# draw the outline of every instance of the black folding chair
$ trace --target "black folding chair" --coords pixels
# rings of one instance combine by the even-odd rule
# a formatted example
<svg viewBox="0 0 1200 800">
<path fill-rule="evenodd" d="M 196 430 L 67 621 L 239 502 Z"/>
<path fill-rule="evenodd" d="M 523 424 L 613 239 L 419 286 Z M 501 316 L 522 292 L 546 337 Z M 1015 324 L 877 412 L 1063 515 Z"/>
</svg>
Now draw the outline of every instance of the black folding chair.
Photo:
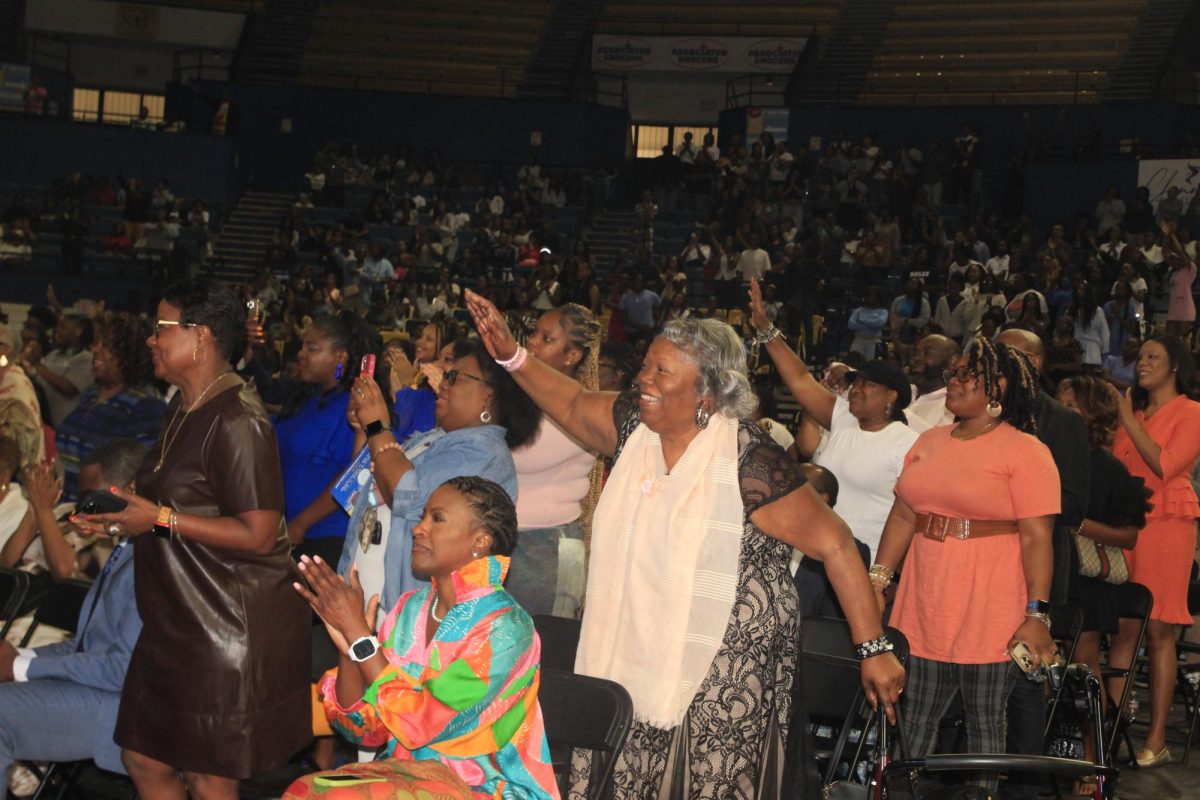
<svg viewBox="0 0 1200 800">
<path fill-rule="evenodd" d="M 70 579 L 54 586 L 47 595 L 40 600 L 34 613 L 33 619 L 20 644 L 23 648 L 29 644 L 37 628 L 44 624 L 63 630 L 71 634 L 75 633 L 87 593 L 92 585 L 90 581 Z"/>
<path fill-rule="evenodd" d="M 869 707 L 863 694 L 860 667 L 847 620 L 828 617 L 811 617 L 803 620 L 801 634 L 800 673 L 802 686 L 800 701 L 810 723 L 838 726 L 838 732 L 830 749 L 816 748 L 816 736 L 812 738 L 811 758 L 827 762 L 823 772 L 825 785 L 837 779 L 840 764 L 847 763 L 847 774 L 852 776 L 866 743 L 866 732 L 873 721 L 876 712 Z M 886 628 L 886 634 L 895 647 L 895 654 L 902 664 L 907 664 L 908 640 L 896 629 Z M 854 753 L 847 762 L 844 755 L 852 730 L 861 732 Z M 793 726 L 793 736 L 810 736 L 809 731 Z M 804 770 L 808 764 L 797 764 L 797 770 Z M 795 756 L 797 747 L 789 747 L 789 751 Z"/>
<path fill-rule="evenodd" d="M 1147 625 L 1153 604 L 1153 595 L 1145 586 L 1134 583 L 1127 583 L 1117 587 L 1119 615 L 1121 619 L 1134 619 L 1139 621 L 1139 634 L 1133 651 L 1134 656 L 1131 664 L 1122 666 L 1109 664 L 1101 670 L 1101 678 L 1106 681 L 1116 678 L 1123 678 L 1125 682 L 1121 696 L 1116 703 L 1111 728 L 1107 731 L 1104 752 L 1106 764 L 1115 765 L 1121 742 L 1126 744 L 1131 765 L 1136 765 L 1136 752 L 1128 732 L 1128 726 L 1124 721 L 1124 713 L 1138 670 L 1137 654 L 1143 647 Z"/>
<path fill-rule="evenodd" d="M 0 639 L 7 637 L 30 587 L 30 579 L 28 574 L 19 570 L 7 568 L 0 568 L 0 614 L 3 618 L 3 624 L 0 628 Z"/>
<path fill-rule="evenodd" d="M 548 615 L 535 615 L 533 622 L 541 643 L 541 666 L 573 674 L 581 628 L 581 621 Z"/>
<path fill-rule="evenodd" d="M 1177 686 L 1184 696 L 1186 705 L 1191 706 L 1190 718 L 1182 763 L 1187 764 L 1200 710 L 1200 692 L 1192 680 L 1200 671 L 1200 662 L 1190 661 L 1179 664 Z M 1194 580 L 1189 583 L 1188 596 L 1188 610 L 1194 616 L 1200 613 L 1200 583 Z M 1200 654 L 1200 643 L 1187 641 L 1183 638 L 1188 629 L 1184 628 L 1177 643 L 1177 650 L 1180 655 L 1189 656 Z"/>
<path fill-rule="evenodd" d="M 1066 603 L 1053 608 L 1051 612 L 1052 625 L 1051 635 L 1058 645 L 1067 665 L 1072 663 L 1077 641 L 1081 633 L 1083 624 L 1083 609 L 1076 604 Z M 1049 735 L 1065 683 L 1060 682 L 1057 688 L 1052 687 L 1047 708 L 1044 735 Z"/>
<path fill-rule="evenodd" d="M 617 754 L 623 746 L 631 725 L 633 716 L 632 701 L 627 691 L 615 682 L 543 667 L 538 698 L 543 715 L 554 769 L 561 793 L 566 797 L 572 750 L 578 748 L 592 751 L 592 758 L 587 797 L 592 800 L 606 796 Z"/>
</svg>

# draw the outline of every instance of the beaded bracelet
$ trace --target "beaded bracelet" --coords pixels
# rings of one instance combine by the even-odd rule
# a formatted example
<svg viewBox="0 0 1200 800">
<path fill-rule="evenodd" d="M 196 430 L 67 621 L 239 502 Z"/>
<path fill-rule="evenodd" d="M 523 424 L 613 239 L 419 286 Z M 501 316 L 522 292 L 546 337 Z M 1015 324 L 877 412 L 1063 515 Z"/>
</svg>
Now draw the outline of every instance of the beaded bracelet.
<svg viewBox="0 0 1200 800">
<path fill-rule="evenodd" d="M 876 638 L 856 645 L 855 649 L 857 657 L 861 661 L 875 656 L 894 651 L 894 646 L 885 634 Z"/>
<path fill-rule="evenodd" d="M 870 582 L 874 586 L 881 591 L 885 590 L 892 584 L 894 577 L 894 570 L 877 563 L 872 566 L 868 574 Z"/>
<path fill-rule="evenodd" d="M 523 346 L 518 345 L 518 348 L 512 357 L 506 360 L 496 359 L 496 363 L 508 372 L 514 372 L 521 368 L 525 362 L 528 355 L 527 349 Z"/>
<path fill-rule="evenodd" d="M 755 343 L 760 345 L 765 344 L 782 335 L 781 331 L 772 323 L 768 325 L 765 331 L 756 332 L 754 339 Z"/>
<path fill-rule="evenodd" d="M 376 452 L 370 461 L 369 466 L 370 471 L 374 471 L 376 463 L 375 459 L 376 459 L 385 452 L 391 450 L 403 450 L 402 446 L 397 442 L 393 441 L 382 445 Z"/>
</svg>

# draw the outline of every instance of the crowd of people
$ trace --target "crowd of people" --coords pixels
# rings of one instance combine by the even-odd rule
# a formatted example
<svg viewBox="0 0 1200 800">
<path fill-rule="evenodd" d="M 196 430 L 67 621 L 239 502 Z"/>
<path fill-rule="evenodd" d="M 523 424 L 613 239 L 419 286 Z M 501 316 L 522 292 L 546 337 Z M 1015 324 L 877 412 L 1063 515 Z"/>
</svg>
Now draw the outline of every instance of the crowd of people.
<svg viewBox="0 0 1200 800">
<path fill-rule="evenodd" d="M 437 161 L 323 151 L 278 236 L 275 259 L 253 283 L 232 287 L 194 278 L 166 289 L 153 314 L 32 308 L 18 337 L 0 326 L 0 464 L 11 478 L 0 502 L 0 561 L 48 581 L 95 576 L 93 609 L 66 650 L 0 648 L 0 709 L 30 709 L 48 689 L 38 668 L 107 649 L 106 680 L 74 679 L 87 720 L 64 708 L 61 725 L 90 731 L 59 750 L 4 711 L 0 762 L 89 758 L 129 773 L 143 795 L 234 797 L 238 782 L 306 752 L 313 772 L 288 789 L 295 798 L 374 783 L 457 796 L 559 796 L 538 701 L 540 644 L 531 618 L 546 614 L 582 620 L 575 671 L 621 683 L 633 698 L 634 724 L 613 770 L 615 797 L 778 796 L 790 791 L 778 752 L 796 753 L 797 633 L 804 612 L 833 607 L 848 620 L 867 699 L 890 716 L 901 699 L 911 755 L 931 753 L 939 723 L 959 697 L 968 751 L 1041 753 L 1047 700 L 1035 674 L 1057 658 L 1050 613 L 1070 599 L 1086 609 L 1078 659 L 1099 668 L 1101 636 L 1110 636 L 1109 664 L 1129 663 L 1137 638 L 1106 584 L 1083 571 L 1088 548 L 1107 547 L 1155 597 L 1149 625 L 1150 728 L 1137 762 L 1150 767 L 1171 761 L 1165 738 L 1199 508 L 1189 477 L 1200 451 L 1200 405 L 1192 400 L 1195 251 L 1183 203 L 1107 195 L 1094 214 L 1037 236 L 1027 216 L 979 212 L 978 134 L 965 130 L 946 156 L 906 143 L 894 164 L 872 137 L 794 151 L 770 138 L 665 152 L 658 181 L 637 205 L 629 246 L 607 265 L 554 229 L 555 184 L 534 161 L 467 209 L 446 190 L 472 182 Z M 354 181 L 376 186 L 369 207 L 332 225 L 303 215 L 305 205 L 340 206 Z M 786 388 L 804 417 L 793 429 L 774 418 L 775 387 Z M 666 215 L 695 225 L 679 252 L 663 252 Z M 591 757 L 573 753 L 568 796 L 587 796 Z M 967 211 L 953 232 L 938 217 L 940 183 Z M 370 237 L 369 225 L 397 223 L 413 236 L 407 243 Z M 1036 797 L 1037 780 L 1011 775 L 1005 797 Z M 906 635 L 908 666 L 894 657 L 883 619 Z M 1000 776 L 983 773 L 976 782 L 994 793 Z"/>
</svg>

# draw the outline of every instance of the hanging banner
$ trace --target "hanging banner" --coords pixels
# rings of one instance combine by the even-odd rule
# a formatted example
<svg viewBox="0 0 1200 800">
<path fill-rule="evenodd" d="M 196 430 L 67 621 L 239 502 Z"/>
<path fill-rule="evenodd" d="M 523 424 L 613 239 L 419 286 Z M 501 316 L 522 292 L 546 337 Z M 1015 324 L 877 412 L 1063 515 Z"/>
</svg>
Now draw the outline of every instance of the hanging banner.
<svg viewBox="0 0 1200 800">
<path fill-rule="evenodd" d="M 592 68 L 612 72 L 719 72 L 724 73 L 771 72 L 790 73 L 798 62 L 806 44 L 807 38 L 707 37 L 674 37 L 597 35 L 592 40 Z"/>
<path fill-rule="evenodd" d="M 1192 197 L 1200 187 L 1200 159 L 1153 159 L 1155 160 L 1139 160 L 1137 186 L 1146 186 L 1149 190 L 1151 204 L 1156 208 L 1160 200 L 1166 196 L 1167 189 L 1172 186 L 1178 187 L 1184 208 L 1188 207 Z"/>
</svg>

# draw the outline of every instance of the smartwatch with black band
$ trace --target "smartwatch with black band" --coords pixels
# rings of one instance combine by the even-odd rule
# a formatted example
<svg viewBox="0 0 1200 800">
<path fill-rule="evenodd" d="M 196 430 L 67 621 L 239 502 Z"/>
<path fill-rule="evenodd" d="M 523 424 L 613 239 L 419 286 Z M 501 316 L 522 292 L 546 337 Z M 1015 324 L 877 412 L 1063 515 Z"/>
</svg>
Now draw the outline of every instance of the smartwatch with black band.
<svg viewBox="0 0 1200 800">
<path fill-rule="evenodd" d="M 367 424 L 364 429 L 368 438 L 374 437 L 374 436 L 387 431 L 390 431 L 390 426 L 382 420 L 376 420 Z"/>
</svg>

